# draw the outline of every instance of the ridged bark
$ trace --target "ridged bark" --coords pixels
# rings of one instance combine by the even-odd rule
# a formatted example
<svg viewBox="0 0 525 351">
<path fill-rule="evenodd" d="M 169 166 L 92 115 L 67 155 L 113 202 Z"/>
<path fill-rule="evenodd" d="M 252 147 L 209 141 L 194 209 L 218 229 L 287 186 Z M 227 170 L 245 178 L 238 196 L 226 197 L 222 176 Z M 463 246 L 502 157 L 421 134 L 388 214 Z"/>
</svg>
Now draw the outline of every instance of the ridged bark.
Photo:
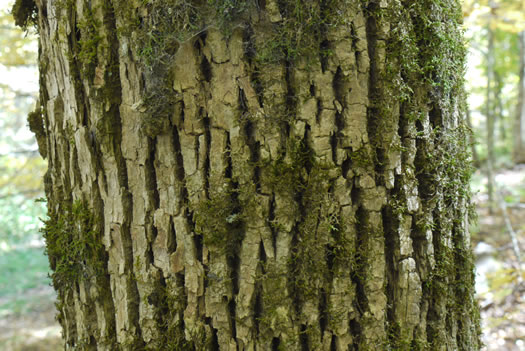
<svg viewBox="0 0 525 351">
<path fill-rule="evenodd" d="M 188 1 L 166 0 L 138 1 L 37 1 L 41 74 L 41 113 L 43 129 L 34 128 L 50 167 L 46 179 L 49 213 L 45 231 L 66 349 L 90 350 L 477 350 L 479 332 L 468 229 L 468 160 L 462 86 L 464 48 L 459 27 L 461 15 L 457 1 L 368 1 L 336 0 L 314 1 Z"/>
</svg>

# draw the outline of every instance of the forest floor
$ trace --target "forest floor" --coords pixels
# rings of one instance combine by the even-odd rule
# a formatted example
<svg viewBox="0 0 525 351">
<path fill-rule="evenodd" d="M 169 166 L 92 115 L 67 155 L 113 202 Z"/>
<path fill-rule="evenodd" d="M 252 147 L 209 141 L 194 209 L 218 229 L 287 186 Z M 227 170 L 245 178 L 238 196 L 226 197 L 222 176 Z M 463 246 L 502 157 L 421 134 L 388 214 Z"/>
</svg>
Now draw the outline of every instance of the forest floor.
<svg viewBox="0 0 525 351">
<path fill-rule="evenodd" d="M 500 196 L 505 202 L 505 206 L 494 205 L 491 213 L 484 179 L 481 174 L 476 174 L 473 182 L 474 194 L 473 199 L 477 207 L 478 217 L 477 224 L 473 224 L 471 230 L 477 270 L 477 279 L 476 286 L 482 320 L 484 351 L 525 351 L 525 265 L 518 267 L 515 245 L 513 246 L 509 229 L 513 231 L 518 241 L 518 247 L 525 249 L 525 165 L 512 169 L 499 171 L 496 177 Z M 62 349 L 61 330 L 55 319 L 54 293 L 47 276 L 47 259 L 43 254 L 44 249 L 42 244 L 35 247 L 16 248 L 0 255 L 0 351 L 53 351 Z M 521 260 L 525 262 L 525 252 L 520 252 Z"/>
<path fill-rule="evenodd" d="M 525 225 L 525 165 L 521 165 L 512 169 L 500 170 L 495 177 L 498 192 L 491 212 L 486 189 L 486 182 L 482 175 L 476 174 L 474 178 L 473 187 L 475 192 L 473 198 L 477 208 L 478 221 L 471 229 L 477 270 L 476 287 L 480 308 L 484 347 L 484 351 L 525 351 L 525 267 L 523 263 L 525 259 Z M 521 268 L 518 260 L 517 255 L 521 257 Z M 516 240 L 512 240 L 513 234 Z"/>
<path fill-rule="evenodd" d="M 0 351 L 49 351 L 62 350 L 60 328 L 55 319 L 56 310 L 54 305 L 55 294 L 50 284 L 50 280 L 48 276 L 48 262 L 44 252 L 43 241 L 0 248 Z"/>
</svg>

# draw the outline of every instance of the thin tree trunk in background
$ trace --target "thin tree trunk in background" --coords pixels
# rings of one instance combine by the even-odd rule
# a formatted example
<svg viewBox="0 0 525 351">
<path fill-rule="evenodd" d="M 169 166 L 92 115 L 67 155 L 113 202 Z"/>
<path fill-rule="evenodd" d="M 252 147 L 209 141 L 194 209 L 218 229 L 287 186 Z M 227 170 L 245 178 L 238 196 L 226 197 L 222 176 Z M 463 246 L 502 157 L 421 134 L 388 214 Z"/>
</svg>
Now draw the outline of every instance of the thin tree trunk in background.
<svg viewBox="0 0 525 351">
<path fill-rule="evenodd" d="M 470 146 L 472 158 L 473 166 L 476 169 L 481 167 L 481 163 L 476 147 L 477 143 L 475 134 L 474 134 L 472 122 L 471 113 L 469 108 L 467 108 L 465 113 L 466 113 L 465 119 L 467 127 L 469 128 L 468 141 Z"/>
<path fill-rule="evenodd" d="M 487 78 L 485 110 L 487 130 L 487 163 L 486 167 L 487 179 L 487 187 L 489 207 L 489 213 L 493 213 L 495 204 L 494 195 L 494 176 L 493 172 L 494 162 L 494 151 L 495 117 L 495 113 L 494 108 L 495 104 L 493 84 L 494 84 L 494 35 L 490 21 L 487 27 L 487 53 L 486 57 L 487 61 Z"/>
<path fill-rule="evenodd" d="M 506 139 L 507 135 L 506 128 L 507 128 L 506 124 L 507 122 L 504 113 L 503 101 L 501 96 L 504 83 L 500 74 L 494 69 L 494 81 L 495 85 L 494 92 L 494 125 L 498 124 L 499 135 L 494 137 L 504 143 Z"/>
<path fill-rule="evenodd" d="M 514 128 L 514 140 L 513 159 L 515 163 L 525 163 L 525 31 L 519 32 L 519 53 L 520 57 L 519 70 L 519 74 L 518 101 L 516 107 L 516 114 Z"/>
<path fill-rule="evenodd" d="M 464 58 L 460 4 L 453 0 L 411 2 L 344 0 L 318 1 L 108 1 L 37 1 L 40 39 L 41 109 L 29 116 L 49 165 L 46 181 L 49 217 L 44 230 L 67 350 L 327 350 L 479 350 L 479 320 L 473 286 L 474 278 L 468 229 L 470 160 L 464 119 L 465 97 L 462 85 Z"/>
</svg>

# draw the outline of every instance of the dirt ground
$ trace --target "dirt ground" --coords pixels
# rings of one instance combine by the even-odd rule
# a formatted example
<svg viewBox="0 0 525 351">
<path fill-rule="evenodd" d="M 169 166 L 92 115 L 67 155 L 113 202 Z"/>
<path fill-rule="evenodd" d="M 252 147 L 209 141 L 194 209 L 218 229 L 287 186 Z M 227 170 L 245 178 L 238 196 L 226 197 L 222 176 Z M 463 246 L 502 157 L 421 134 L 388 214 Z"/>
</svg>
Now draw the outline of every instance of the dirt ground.
<svg viewBox="0 0 525 351">
<path fill-rule="evenodd" d="M 16 313 L 0 316 L 0 350 L 5 351 L 54 351 L 62 350 L 61 331 L 60 327 L 55 320 L 55 316 L 56 312 L 54 304 L 55 294 L 50 286 L 45 285 L 22 293 L 26 297 L 31 296 L 30 300 L 30 306 L 24 309 L 24 313 Z"/>
</svg>

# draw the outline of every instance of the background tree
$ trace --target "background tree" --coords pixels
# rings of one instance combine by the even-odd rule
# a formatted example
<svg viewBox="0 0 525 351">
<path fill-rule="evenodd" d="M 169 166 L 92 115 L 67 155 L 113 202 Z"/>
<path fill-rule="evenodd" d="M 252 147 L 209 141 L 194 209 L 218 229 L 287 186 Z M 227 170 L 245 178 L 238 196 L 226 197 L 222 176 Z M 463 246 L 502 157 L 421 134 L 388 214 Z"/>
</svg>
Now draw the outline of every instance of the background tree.
<svg viewBox="0 0 525 351">
<path fill-rule="evenodd" d="M 481 73 L 488 81 L 481 89 L 478 81 L 468 84 L 467 90 L 473 94 L 470 104 L 473 111 L 477 110 L 484 115 L 487 121 L 474 123 L 474 130 L 476 134 L 485 133 L 485 136 L 478 135 L 478 139 L 487 141 L 478 145 L 484 155 L 494 163 L 496 159 L 501 160 L 492 166 L 498 168 L 498 164 L 522 163 L 519 156 L 522 152 L 523 139 L 525 134 L 522 128 L 522 108 L 519 87 L 524 84 L 520 74 L 522 57 L 520 49 L 520 33 L 525 27 L 525 3 L 521 0 L 502 1 L 474 0 L 469 0 L 464 2 L 464 15 L 469 29 L 468 34 L 471 46 L 477 53 L 483 56 L 480 66 Z M 478 94 L 483 94 L 487 98 L 479 99 Z M 498 123 L 500 130 L 495 130 Z"/>
<path fill-rule="evenodd" d="M 473 278 L 468 229 L 468 156 L 465 143 L 463 73 L 465 49 L 459 27 L 462 17 L 457 1 L 388 2 L 384 1 L 240 1 L 232 0 L 70 1 L 18 0 L 13 11 L 20 25 L 37 18 L 40 41 L 40 106 L 28 119 L 50 168 L 45 178 L 49 216 L 44 231 L 67 349 L 280 350 L 368 350 L 377 348 L 456 350 L 478 350 L 478 317 L 473 295 Z"/>
<path fill-rule="evenodd" d="M 518 36 L 519 50 L 519 66 L 518 73 L 519 71 L 518 90 L 518 98 L 516 106 L 516 113 L 514 129 L 514 141 L 513 158 L 515 163 L 525 163 L 525 30 L 520 32 Z"/>
</svg>

